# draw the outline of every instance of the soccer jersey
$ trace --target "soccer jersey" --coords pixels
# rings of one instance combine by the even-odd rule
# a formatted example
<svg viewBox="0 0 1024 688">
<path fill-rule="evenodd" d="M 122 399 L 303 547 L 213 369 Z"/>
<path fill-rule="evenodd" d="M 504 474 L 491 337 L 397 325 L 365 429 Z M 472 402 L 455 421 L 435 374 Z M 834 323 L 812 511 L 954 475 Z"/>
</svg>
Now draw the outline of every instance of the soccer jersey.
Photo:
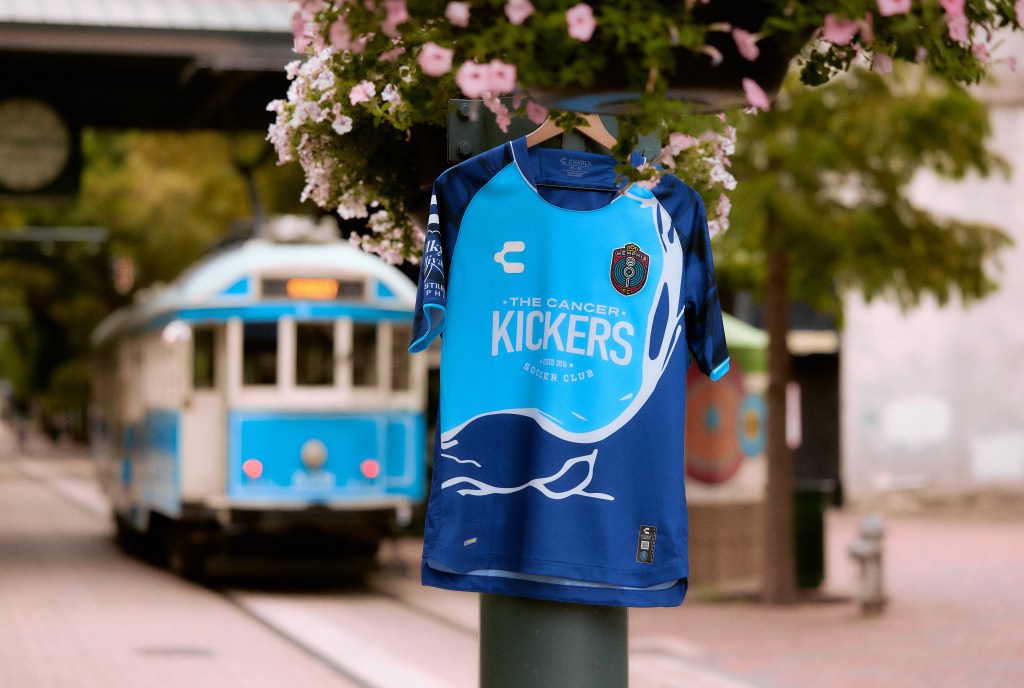
<svg viewBox="0 0 1024 688">
<path fill-rule="evenodd" d="M 466 161 L 442 174 L 435 182 L 422 263 L 411 352 L 422 351 L 442 332 L 440 406 L 421 572 L 423 583 L 443 588 L 570 602 L 631 606 L 670 606 L 680 604 L 687 588 L 687 522 L 684 491 L 683 446 L 686 372 L 691 358 L 713 380 L 728 371 L 728 359 L 704 209 L 697 192 L 668 175 L 652 191 L 634 184 L 624 189 L 609 155 L 527 147 L 522 137 Z"/>
</svg>

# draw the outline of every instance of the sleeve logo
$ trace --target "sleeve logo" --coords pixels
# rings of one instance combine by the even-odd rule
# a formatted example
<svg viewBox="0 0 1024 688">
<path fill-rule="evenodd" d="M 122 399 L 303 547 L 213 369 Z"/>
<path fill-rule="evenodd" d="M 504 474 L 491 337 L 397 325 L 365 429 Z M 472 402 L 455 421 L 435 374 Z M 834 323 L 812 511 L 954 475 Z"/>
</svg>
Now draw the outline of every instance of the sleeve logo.
<svg viewBox="0 0 1024 688">
<path fill-rule="evenodd" d="M 646 282 L 649 270 L 649 255 L 640 250 L 635 243 L 627 243 L 624 247 L 613 250 L 610 269 L 610 278 L 612 286 L 621 294 L 625 296 L 631 296 L 641 291 Z"/>
</svg>

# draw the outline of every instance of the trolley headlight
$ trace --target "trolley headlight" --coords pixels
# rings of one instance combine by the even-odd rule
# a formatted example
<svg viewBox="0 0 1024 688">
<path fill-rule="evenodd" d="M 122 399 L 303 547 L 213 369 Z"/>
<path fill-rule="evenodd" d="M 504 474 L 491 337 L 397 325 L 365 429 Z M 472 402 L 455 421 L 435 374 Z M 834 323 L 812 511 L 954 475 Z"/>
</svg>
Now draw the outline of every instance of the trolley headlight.
<svg viewBox="0 0 1024 688">
<path fill-rule="evenodd" d="M 303 444 L 300 451 L 300 455 L 303 465 L 309 470 L 319 470 L 325 465 L 328 454 L 327 448 L 323 442 L 317 439 L 310 439 Z"/>
</svg>

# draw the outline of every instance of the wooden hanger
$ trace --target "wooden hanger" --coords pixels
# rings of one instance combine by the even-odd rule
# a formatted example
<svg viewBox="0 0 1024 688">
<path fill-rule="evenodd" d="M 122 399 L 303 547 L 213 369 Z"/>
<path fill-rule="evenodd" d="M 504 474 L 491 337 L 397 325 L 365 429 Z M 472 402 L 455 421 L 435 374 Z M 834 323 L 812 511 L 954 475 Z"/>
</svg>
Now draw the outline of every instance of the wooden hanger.
<svg viewBox="0 0 1024 688">
<path fill-rule="evenodd" d="M 586 120 L 585 124 L 574 126 L 575 130 L 607 149 L 611 150 L 617 142 L 597 114 L 586 114 L 582 116 Z M 566 132 L 553 119 L 548 118 L 536 129 L 526 136 L 526 143 L 529 148 L 543 142 Z"/>
</svg>

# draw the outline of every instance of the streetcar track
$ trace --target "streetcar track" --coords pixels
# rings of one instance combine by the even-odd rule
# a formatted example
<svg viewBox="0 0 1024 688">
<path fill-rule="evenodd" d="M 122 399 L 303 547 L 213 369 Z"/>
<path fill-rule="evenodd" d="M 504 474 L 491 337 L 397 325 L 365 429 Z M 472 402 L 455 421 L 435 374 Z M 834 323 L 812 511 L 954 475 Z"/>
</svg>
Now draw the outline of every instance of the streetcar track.
<svg viewBox="0 0 1024 688">
<path fill-rule="evenodd" d="M 304 601 L 279 595 L 226 589 L 222 594 L 230 603 L 286 640 L 361 688 L 450 688 L 451 683 L 443 677 L 403 659 L 404 653 L 394 651 L 403 644 L 395 642 L 383 644 L 363 634 L 359 628 L 351 629 L 331 618 L 330 612 L 317 604 L 346 601 L 344 594 Z M 474 631 L 401 598 L 370 587 L 349 598 L 353 602 L 373 605 L 374 601 L 385 601 L 395 607 L 390 613 L 414 615 L 464 637 L 476 639 Z"/>
<path fill-rule="evenodd" d="M 404 605 L 421 616 L 461 633 L 475 638 L 479 636 L 479 632 L 476 627 L 462 623 L 445 615 L 440 614 L 426 606 L 415 602 L 402 595 L 394 593 L 382 588 L 379 582 L 371 580 L 368 584 L 372 591 L 379 596 L 389 599 Z"/>
<path fill-rule="evenodd" d="M 277 623 L 263 615 L 256 612 L 241 598 L 239 591 L 223 590 L 219 595 L 247 617 L 255 621 L 276 635 L 352 683 L 359 688 L 381 688 L 376 684 L 368 681 L 341 663 L 337 661 L 329 654 L 308 643 L 303 643 L 290 632 Z"/>
<path fill-rule="evenodd" d="M 261 613 L 249 596 L 267 592 L 255 593 L 212 585 L 203 585 L 240 612 L 269 630 L 292 646 L 304 652 L 358 688 L 404 688 L 411 685 L 424 688 L 447 688 L 445 684 L 415 671 L 395 671 L 383 674 L 384 680 L 370 678 L 349 660 L 327 646 L 325 642 L 318 642 L 296 625 L 283 623 L 280 610 L 275 614 Z M 13 468 L 18 476 L 31 481 L 83 513 L 98 521 L 107 521 L 109 511 L 101 494 L 89 478 L 75 476 L 69 477 L 50 470 L 38 461 L 26 457 L 15 462 Z M 359 589 L 361 595 L 389 601 L 403 609 L 460 633 L 473 635 L 474 631 L 426 608 L 412 604 L 400 595 L 390 594 L 380 588 L 380 584 L 368 584 Z M 355 639 L 344 629 L 332 628 L 329 623 L 316 619 L 316 615 L 301 609 L 297 600 L 282 598 L 281 603 L 292 608 L 293 619 L 298 614 L 304 625 L 335 641 L 337 647 L 351 647 Z M 390 656 L 388 664 L 395 665 L 391 647 L 382 651 Z M 340 636 L 348 636 L 348 642 L 337 642 Z"/>
</svg>

